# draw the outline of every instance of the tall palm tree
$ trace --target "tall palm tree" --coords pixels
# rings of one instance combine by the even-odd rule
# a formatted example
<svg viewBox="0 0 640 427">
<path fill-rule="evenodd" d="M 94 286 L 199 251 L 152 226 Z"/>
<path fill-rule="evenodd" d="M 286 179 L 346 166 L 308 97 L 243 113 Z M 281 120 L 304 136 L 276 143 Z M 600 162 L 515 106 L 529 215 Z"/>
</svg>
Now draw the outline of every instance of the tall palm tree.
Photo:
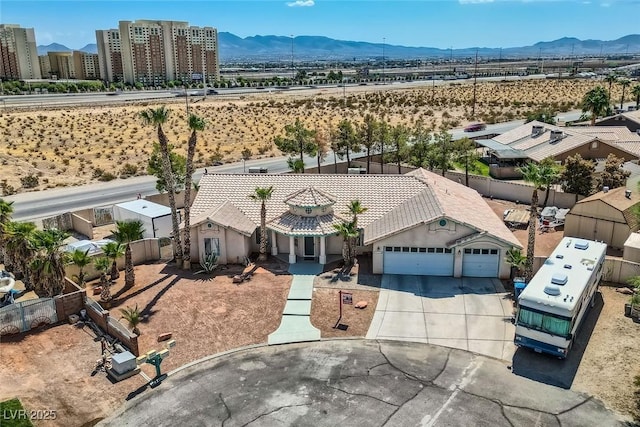
<svg viewBox="0 0 640 427">
<path fill-rule="evenodd" d="M 31 243 L 33 234 L 36 230 L 35 224 L 30 222 L 17 222 L 11 221 L 3 225 L 4 230 L 5 252 L 6 255 L 5 260 L 10 270 L 18 277 L 27 277 L 28 265 L 34 253 L 33 247 Z"/>
<path fill-rule="evenodd" d="M 354 262 L 354 258 L 353 241 L 358 237 L 359 233 L 353 222 L 344 222 L 342 223 L 334 224 L 334 227 L 339 235 L 343 238 L 343 248 L 342 252 L 345 269 L 353 266 Z"/>
<path fill-rule="evenodd" d="M 111 282 L 107 278 L 107 270 L 109 269 L 110 261 L 107 257 L 99 257 L 94 260 L 94 265 L 97 271 L 100 272 L 100 285 L 102 288 L 100 296 L 100 300 L 104 302 L 110 301 L 112 297 L 110 291 Z"/>
<path fill-rule="evenodd" d="M 191 260 L 190 253 L 191 249 L 190 234 L 190 218 L 191 196 L 191 185 L 193 173 L 193 160 L 195 153 L 197 142 L 197 132 L 202 132 L 205 128 L 206 124 L 205 120 L 191 113 L 188 120 L 188 123 L 191 133 L 188 143 L 186 166 L 186 173 L 184 197 L 184 230 L 183 241 L 184 245 L 183 260 L 183 269 L 187 270 L 191 270 Z"/>
<path fill-rule="evenodd" d="M 351 258 L 355 258 L 355 254 L 357 239 L 360 235 L 360 231 L 358 228 L 358 215 L 362 214 L 368 210 L 368 208 L 363 206 L 360 201 L 356 199 L 351 201 L 348 205 L 348 213 L 352 215 L 352 220 L 351 222 L 356 233 L 356 236 L 351 238 L 351 249 L 352 253 Z"/>
<path fill-rule="evenodd" d="M 582 112 L 591 112 L 591 124 L 593 127 L 598 116 L 602 115 L 609 107 L 608 95 L 603 87 L 598 86 L 584 94 L 582 101 Z"/>
<path fill-rule="evenodd" d="M 259 187 L 255 188 L 254 193 L 250 194 L 249 196 L 252 200 L 261 202 L 261 221 L 260 236 L 259 261 L 267 261 L 267 241 L 266 218 L 266 201 L 270 199 L 274 190 L 273 186 L 269 187 Z"/>
<path fill-rule="evenodd" d="M 640 109 L 640 84 L 636 84 L 631 90 L 631 94 L 635 97 L 636 106 L 636 110 L 639 109 Z"/>
<path fill-rule="evenodd" d="M 109 242 L 101 248 L 105 256 L 112 262 L 111 266 L 110 275 L 110 280 L 115 281 L 119 276 L 119 271 L 117 265 L 117 259 L 124 255 L 125 249 L 123 245 L 117 242 Z"/>
<path fill-rule="evenodd" d="M 69 237 L 69 233 L 55 229 L 50 229 L 48 230 L 36 230 L 31 237 L 31 244 L 34 250 L 34 254 L 29 264 L 29 278 L 32 285 L 38 295 L 50 297 L 61 294 L 65 286 L 65 265 L 69 259 L 68 254 L 61 249 L 65 239 Z"/>
<path fill-rule="evenodd" d="M 545 192 L 545 198 L 542 206 L 547 206 L 550 190 L 551 185 L 556 184 L 559 180 L 562 174 L 562 166 L 556 164 L 554 159 L 551 156 L 542 160 L 539 165 L 540 167 L 541 178 Z"/>
<path fill-rule="evenodd" d="M 518 169 L 522 174 L 525 181 L 533 184 L 533 190 L 531 200 L 530 216 L 528 228 L 527 256 L 525 264 L 525 279 L 527 283 L 530 281 L 533 276 L 533 262 L 535 254 L 535 241 L 538 210 L 538 190 L 544 188 L 545 183 L 541 166 L 534 163 L 529 163 Z"/>
<path fill-rule="evenodd" d="M 607 106 L 608 108 L 611 104 L 611 95 L 612 85 L 618 80 L 618 76 L 616 74 L 612 73 L 610 74 L 609 74 L 605 77 L 604 81 L 608 83 L 607 102 Z"/>
<path fill-rule="evenodd" d="M 86 282 L 85 281 L 86 274 L 83 269 L 92 262 L 92 258 L 89 254 L 89 249 L 83 251 L 80 249 L 76 249 L 71 254 L 71 262 L 80 269 L 75 277 L 78 282 L 78 286 L 84 287 Z"/>
<path fill-rule="evenodd" d="M 172 217 L 173 240 L 174 246 L 174 253 L 177 265 L 182 265 L 183 251 L 180 236 L 178 218 L 175 199 L 175 182 L 171 166 L 168 140 L 161 126 L 167 122 L 170 111 L 164 105 L 156 109 L 148 109 L 140 112 L 140 116 L 146 125 L 152 125 L 157 127 L 158 140 L 162 154 L 163 176 L 164 174 Z"/>
<path fill-rule="evenodd" d="M 4 228 L 6 223 L 10 222 L 13 211 L 13 202 L 7 202 L 0 198 L 0 262 L 4 262 L 5 256 L 6 247 L 5 240 L 5 232 Z"/>
<path fill-rule="evenodd" d="M 630 86 L 631 82 L 628 78 L 623 78 L 618 81 L 618 82 L 622 87 L 622 91 L 620 105 L 620 109 L 623 109 L 624 100 L 625 92 L 627 87 Z"/>
<path fill-rule="evenodd" d="M 125 287 L 132 287 L 135 283 L 135 276 L 130 243 L 134 241 L 142 239 L 144 231 L 142 222 L 138 220 L 132 221 L 116 221 L 117 229 L 112 231 L 113 235 L 118 243 L 125 246 Z"/>
</svg>

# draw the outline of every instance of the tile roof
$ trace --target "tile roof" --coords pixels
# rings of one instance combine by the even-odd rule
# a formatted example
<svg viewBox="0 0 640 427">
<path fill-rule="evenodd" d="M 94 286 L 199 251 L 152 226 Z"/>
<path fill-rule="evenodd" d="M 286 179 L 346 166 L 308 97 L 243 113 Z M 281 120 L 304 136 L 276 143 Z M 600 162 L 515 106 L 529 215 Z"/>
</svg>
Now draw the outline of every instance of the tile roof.
<svg viewBox="0 0 640 427">
<path fill-rule="evenodd" d="M 288 211 L 278 217 L 267 223 L 267 228 L 290 235 L 299 236 L 318 236 L 336 233 L 335 225 L 348 221 L 348 219 L 334 214 L 323 215 L 315 217 L 306 217 L 293 214 Z"/>
<path fill-rule="evenodd" d="M 521 150 L 532 160 L 540 161 L 549 156 L 555 156 L 571 150 L 597 139 L 603 143 L 607 144 L 629 153 L 636 157 L 640 157 L 640 137 L 634 134 L 624 127 L 595 127 L 591 126 L 579 127 L 560 127 L 536 121 L 532 121 L 495 137 L 493 141 L 500 143 L 506 148 Z M 552 139 L 551 131 L 562 132 L 562 137 Z M 539 126 L 543 129 L 542 133 L 534 134 L 532 131 L 534 126 Z"/>
<path fill-rule="evenodd" d="M 211 209 L 201 211 L 199 214 L 191 215 L 191 227 L 210 221 L 225 227 L 231 228 L 243 234 L 250 236 L 254 231 L 257 225 L 251 220 L 241 211 L 229 201 L 225 201 Z"/>
<path fill-rule="evenodd" d="M 636 206 L 640 205 L 640 192 L 632 190 L 631 198 L 626 198 L 625 195 L 626 187 L 620 187 L 606 192 L 606 193 L 602 191 L 581 200 L 576 203 L 581 204 L 599 200 L 619 211 L 621 211 L 628 225 L 633 229 L 640 225 L 640 222 L 635 212 L 636 210 Z"/>
<path fill-rule="evenodd" d="M 292 226 L 293 219 L 281 216 L 289 211 L 289 206 L 284 202 L 295 192 L 313 187 L 334 198 L 333 217 L 348 216 L 348 204 L 353 200 L 358 200 L 369 210 L 358 216 L 359 227 L 366 229 L 371 226 L 365 233 L 367 243 L 375 236 L 388 235 L 419 221 L 445 216 L 481 231 L 485 231 L 519 248 L 519 242 L 476 191 L 428 171 L 419 169 L 408 175 L 258 174 L 207 174 L 202 177 L 199 190 L 191 209 L 192 221 L 217 209 L 221 204 L 228 202 L 257 227 L 260 223 L 260 203 L 250 199 L 249 195 L 258 187 L 273 186 L 272 198 L 266 202 L 267 218 L 270 228 Z M 387 215 L 391 215 L 375 225 L 371 225 Z M 305 222 L 299 227 L 310 227 Z"/>
<path fill-rule="evenodd" d="M 303 207 L 315 207 L 328 206 L 334 204 L 336 200 L 333 196 L 323 191 L 313 187 L 307 187 L 293 193 L 284 200 L 289 205 Z"/>
</svg>

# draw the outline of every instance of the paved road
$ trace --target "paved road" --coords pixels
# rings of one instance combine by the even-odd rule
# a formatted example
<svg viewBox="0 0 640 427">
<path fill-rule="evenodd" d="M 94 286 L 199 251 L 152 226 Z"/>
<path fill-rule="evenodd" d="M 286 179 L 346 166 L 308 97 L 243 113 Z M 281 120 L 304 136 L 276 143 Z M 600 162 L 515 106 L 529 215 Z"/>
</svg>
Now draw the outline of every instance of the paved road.
<svg viewBox="0 0 640 427">
<path fill-rule="evenodd" d="M 508 361 L 512 359 L 515 349 L 513 342 L 515 329 L 511 322 L 512 312 L 512 304 L 499 280 L 488 278 L 458 278 L 427 276 L 397 275 L 384 275 L 376 309 L 366 339 L 387 339 L 427 343 L 466 350 Z"/>
<path fill-rule="evenodd" d="M 171 375 L 156 389 L 143 391 L 98 425 L 103 426 L 241 426 L 403 426 L 491 426 L 499 427 L 555 425 L 562 426 L 622 426 L 617 416 L 591 397 L 539 383 L 512 374 L 504 363 L 468 352 L 423 344 L 362 340 L 339 340 L 265 347 L 238 351 L 196 364 Z"/>
</svg>

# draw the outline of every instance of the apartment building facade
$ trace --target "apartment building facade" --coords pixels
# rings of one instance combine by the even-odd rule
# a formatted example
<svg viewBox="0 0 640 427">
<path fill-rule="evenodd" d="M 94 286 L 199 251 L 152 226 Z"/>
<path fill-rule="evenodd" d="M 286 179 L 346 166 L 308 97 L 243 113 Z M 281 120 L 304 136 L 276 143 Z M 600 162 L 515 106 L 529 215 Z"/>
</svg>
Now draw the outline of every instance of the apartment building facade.
<svg viewBox="0 0 640 427">
<path fill-rule="evenodd" d="M 38 57 L 34 29 L 32 28 L 22 28 L 18 25 L 10 24 L 0 24 L 0 78 L 10 80 L 41 79 L 41 74 L 40 63 Z"/>
<path fill-rule="evenodd" d="M 162 21 L 141 20 L 137 21 L 120 21 L 118 29 L 100 30 L 96 32 L 100 70 L 104 80 L 111 82 L 123 81 L 130 84 L 138 82 L 148 86 L 156 86 L 172 80 L 179 80 L 192 83 L 213 81 L 219 79 L 219 62 L 217 30 L 212 27 L 194 27 L 183 21 Z"/>
</svg>

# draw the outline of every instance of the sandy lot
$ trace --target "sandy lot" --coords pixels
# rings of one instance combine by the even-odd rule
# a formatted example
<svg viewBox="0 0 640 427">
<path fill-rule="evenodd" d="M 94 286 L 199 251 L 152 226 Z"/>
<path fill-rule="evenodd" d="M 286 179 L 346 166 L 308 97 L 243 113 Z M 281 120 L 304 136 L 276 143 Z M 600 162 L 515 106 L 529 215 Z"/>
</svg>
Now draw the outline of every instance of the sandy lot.
<svg viewBox="0 0 640 427">
<path fill-rule="evenodd" d="M 285 125 L 301 119 L 310 127 L 327 131 L 340 120 L 346 118 L 359 123 L 367 113 L 387 121 L 414 126 L 420 122 L 433 129 L 443 124 L 447 127 L 462 126 L 475 119 L 489 122 L 504 121 L 525 116 L 530 111 L 549 105 L 558 110 L 575 108 L 584 94 L 599 82 L 584 80 L 529 80 L 504 82 L 488 82 L 477 84 L 477 117 L 470 117 L 473 88 L 471 83 L 457 83 L 431 88 L 407 88 L 402 85 L 366 86 L 349 89 L 344 100 L 341 91 L 320 89 L 302 94 L 262 93 L 243 96 L 236 99 L 209 97 L 204 101 L 192 104 L 192 111 L 208 120 L 208 127 L 200 136 L 195 161 L 199 167 L 212 164 L 212 156 L 227 161 L 239 160 L 242 149 L 251 150 L 253 158 L 273 156 L 279 154 L 273 143 L 274 137 L 282 133 Z M 82 107 L 32 111 L 3 111 L 0 115 L 0 166 L 0 182 L 5 181 L 17 191 L 23 191 L 20 178 L 33 174 L 39 177 L 38 189 L 81 184 L 97 180 L 95 171 L 102 170 L 119 175 L 127 164 L 139 174 L 145 174 L 148 156 L 156 139 L 155 129 L 143 126 L 138 114 L 142 109 L 160 106 L 150 103 L 137 105 Z M 165 129 L 170 142 L 178 152 L 184 153 L 189 133 L 185 120 L 183 100 L 165 102 L 172 111 Z M 615 84 L 612 98 L 617 97 Z"/>
</svg>

